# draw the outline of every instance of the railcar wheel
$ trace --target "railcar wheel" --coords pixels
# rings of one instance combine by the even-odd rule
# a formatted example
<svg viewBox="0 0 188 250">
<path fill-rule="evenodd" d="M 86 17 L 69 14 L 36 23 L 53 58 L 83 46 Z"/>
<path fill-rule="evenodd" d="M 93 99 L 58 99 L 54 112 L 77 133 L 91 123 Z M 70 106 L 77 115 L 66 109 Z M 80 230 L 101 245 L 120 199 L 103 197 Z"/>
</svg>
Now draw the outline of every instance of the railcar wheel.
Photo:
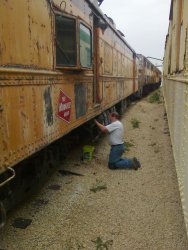
<svg viewBox="0 0 188 250">
<path fill-rule="evenodd" d="M 4 206 L 2 202 L 0 202 L 0 228 L 3 228 L 4 224 L 5 226 L 6 218 L 6 211 Z"/>
</svg>

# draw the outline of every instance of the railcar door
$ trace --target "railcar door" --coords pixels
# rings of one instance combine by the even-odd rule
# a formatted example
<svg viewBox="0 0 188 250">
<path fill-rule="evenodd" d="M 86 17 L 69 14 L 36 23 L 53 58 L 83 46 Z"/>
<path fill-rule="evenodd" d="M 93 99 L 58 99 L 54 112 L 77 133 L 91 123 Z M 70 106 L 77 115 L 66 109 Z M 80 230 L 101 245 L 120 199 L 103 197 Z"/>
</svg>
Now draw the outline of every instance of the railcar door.
<svg viewBox="0 0 188 250">
<path fill-rule="evenodd" d="M 98 18 L 95 16 L 94 15 L 93 21 L 94 25 L 93 34 L 93 48 L 94 56 L 93 60 L 94 66 L 94 73 L 93 90 L 93 101 L 95 105 L 99 105 L 102 101 L 103 86 L 102 85 L 103 83 L 101 79 L 100 78 L 100 53 L 99 49 L 100 37 L 100 29 L 98 26 Z"/>
</svg>

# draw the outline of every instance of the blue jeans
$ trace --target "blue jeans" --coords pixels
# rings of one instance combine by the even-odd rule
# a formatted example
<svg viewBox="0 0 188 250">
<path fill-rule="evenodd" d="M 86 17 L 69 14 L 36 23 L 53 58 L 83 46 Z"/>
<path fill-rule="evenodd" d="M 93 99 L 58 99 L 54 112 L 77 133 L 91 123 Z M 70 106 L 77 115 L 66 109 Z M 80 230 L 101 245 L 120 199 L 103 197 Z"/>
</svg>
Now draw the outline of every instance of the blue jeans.
<svg viewBox="0 0 188 250">
<path fill-rule="evenodd" d="M 132 160 L 125 158 L 121 158 L 122 155 L 125 150 L 124 144 L 120 144 L 120 145 L 111 146 L 111 148 L 110 152 L 108 165 L 110 169 L 120 169 L 131 168 L 132 166 Z"/>
</svg>

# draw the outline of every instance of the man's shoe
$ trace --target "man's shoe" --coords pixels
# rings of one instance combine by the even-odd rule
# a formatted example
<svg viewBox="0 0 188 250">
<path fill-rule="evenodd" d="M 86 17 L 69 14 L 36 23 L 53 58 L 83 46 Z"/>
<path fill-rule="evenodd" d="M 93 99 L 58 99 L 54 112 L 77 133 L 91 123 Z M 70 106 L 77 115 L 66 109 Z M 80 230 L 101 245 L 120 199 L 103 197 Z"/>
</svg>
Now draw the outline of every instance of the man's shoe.
<svg viewBox="0 0 188 250">
<path fill-rule="evenodd" d="M 133 164 L 133 169 L 137 170 L 137 169 L 141 167 L 141 165 L 137 158 L 135 157 L 134 156 L 132 160 Z"/>
</svg>

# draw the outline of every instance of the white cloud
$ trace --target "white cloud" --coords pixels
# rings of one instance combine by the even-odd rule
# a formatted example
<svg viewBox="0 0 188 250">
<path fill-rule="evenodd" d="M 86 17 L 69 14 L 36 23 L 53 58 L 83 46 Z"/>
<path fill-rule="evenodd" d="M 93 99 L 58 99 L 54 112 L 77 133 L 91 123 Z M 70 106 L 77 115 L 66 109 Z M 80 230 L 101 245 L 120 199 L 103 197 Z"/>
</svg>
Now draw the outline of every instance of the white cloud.
<svg viewBox="0 0 188 250">
<path fill-rule="evenodd" d="M 121 30 L 125 35 L 126 40 L 136 52 L 144 54 L 146 56 L 151 56 L 159 58 L 163 58 L 164 50 L 164 45 L 167 32 L 168 28 L 169 17 L 170 5 L 171 0 L 143 0 L 145 1 L 137 0 L 104 0 L 101 6 L 102 11 L 113 19 L 116 24 L 117 29 Z"/>
</svg>

